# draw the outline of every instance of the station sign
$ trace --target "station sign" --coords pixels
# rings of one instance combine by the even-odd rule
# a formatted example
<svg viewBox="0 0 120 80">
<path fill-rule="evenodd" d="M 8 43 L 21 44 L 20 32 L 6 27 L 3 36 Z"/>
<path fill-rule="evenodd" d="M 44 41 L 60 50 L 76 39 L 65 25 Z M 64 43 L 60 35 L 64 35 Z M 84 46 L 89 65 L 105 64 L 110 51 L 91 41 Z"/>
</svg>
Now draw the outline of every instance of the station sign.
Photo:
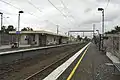
<svg viewBox="0 0 120 80">
<path fill-rule="evenodd" d="M 20 31 L 16 31 L 16 34 L 20 34 Z"/>
</svg>

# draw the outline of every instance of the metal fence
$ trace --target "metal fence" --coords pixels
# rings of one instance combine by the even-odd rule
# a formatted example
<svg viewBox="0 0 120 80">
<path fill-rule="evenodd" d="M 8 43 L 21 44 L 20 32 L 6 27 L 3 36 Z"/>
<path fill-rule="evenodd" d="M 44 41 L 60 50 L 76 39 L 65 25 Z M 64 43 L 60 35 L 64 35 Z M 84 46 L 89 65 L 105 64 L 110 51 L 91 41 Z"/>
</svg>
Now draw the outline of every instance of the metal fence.
<svg viewBox="0 0 120 80">
<path fill-rule="evenodd" d="M 14 36 L 4 33 L 0 33 L 0 45 L 8 45 L 12 42 L 16 41 L 16 35 L 12 35 Z"/>
</svg>

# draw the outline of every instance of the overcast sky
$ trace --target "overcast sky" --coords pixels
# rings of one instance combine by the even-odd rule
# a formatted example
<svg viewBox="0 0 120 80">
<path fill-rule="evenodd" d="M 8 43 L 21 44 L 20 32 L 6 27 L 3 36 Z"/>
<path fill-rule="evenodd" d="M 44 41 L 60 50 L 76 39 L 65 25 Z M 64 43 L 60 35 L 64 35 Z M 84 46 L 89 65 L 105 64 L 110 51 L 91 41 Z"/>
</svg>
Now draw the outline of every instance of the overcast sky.
<svg viewBox="0 0 120 80">
<path fill-rule="evenodd" d="M 20 28 L 26 27 L 30 27 L 34 29 L 35 30 L 48 30 L 54 32 L 56 32 L 56 25 L 59 25 L 59 29 L 60 33 L 64 34 L 66 32 L 70 30 L 91 30 L 94 23 L 96 25 L 96 29 L 100 30 L 101 32 L 101 12 L 97 11 L 97 7 L 101 7 L 105 9 L 105 32 L 114 28 L 114 26 L 119 25 L 120 17 L 119 12 L 120 14 L 120 0 L 84 0 L 50 0 L 57 8 L 57 9 L 52 6 L 48 0 L 0 0 L 0 12 L 3 12 L 4 14 L 4 22 L 3 22 L 5 26 L 8 26 L 9 24 L 14 26 L 17 27 L 18 16 L 18 12 L 19 10 L 23 10 L 24 12 L 25 13 L 21 14 L 21 23 Z M 91 34 L 92 33 L 89 33 L 89 37 Z M 108 2 L 108 1 L 109 1 L 109 5 Z M 77 32 L 76 34 L 78 34 Z M 57 10 L 58 9 L 60 10 Z M 10 18 L 7 18 L 8 17 Z"/>
</svg>

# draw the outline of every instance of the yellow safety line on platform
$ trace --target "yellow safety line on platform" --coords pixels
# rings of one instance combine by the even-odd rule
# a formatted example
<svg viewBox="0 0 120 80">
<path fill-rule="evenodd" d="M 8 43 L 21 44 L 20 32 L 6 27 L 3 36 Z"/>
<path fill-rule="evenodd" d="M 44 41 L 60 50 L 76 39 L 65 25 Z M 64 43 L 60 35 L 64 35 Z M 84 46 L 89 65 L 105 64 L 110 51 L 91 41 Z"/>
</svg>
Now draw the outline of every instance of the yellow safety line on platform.
<svg viewBox="0 0 120 80">
<path fill-rule="evenodd" d="M 81 57 L 77 63 L 68 77 L 67 80 L 70 80 L 74 74 L 76 70 L 84 56 L 88 49 L 88 46 L 87 49 L 86 49 Z"/>
</svg>

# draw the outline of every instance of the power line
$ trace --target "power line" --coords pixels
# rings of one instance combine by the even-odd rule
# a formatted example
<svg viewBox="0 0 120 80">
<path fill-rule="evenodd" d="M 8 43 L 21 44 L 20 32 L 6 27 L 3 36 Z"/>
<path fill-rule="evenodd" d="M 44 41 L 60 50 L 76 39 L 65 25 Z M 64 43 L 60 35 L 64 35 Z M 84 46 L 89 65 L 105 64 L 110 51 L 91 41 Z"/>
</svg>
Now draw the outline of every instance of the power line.
<svg viewBox="0 0 120 80">
<path fill-rule="evenodd" d="M 106 7 L 105 8 L 106 10 L 110 2 L 110 0 L 108 0 L 107 3 Z"/>
<path fill-rule="evenodd" d="M 9 2 L 8 2 L 1 0 L 0 1 L 8 5 L 13 7 L 18 10 L 23 10 L 15 6 Z M 39 19 L 38 16 L 35 15 L 31 13 L 27 12 L 29 14 L 33 16 L 34 16 Z M 32 6 L 33 4 L 30 3 L 32 2 L 29 2 Z M 36 8 L 38 9 L 37 6 Z M 39 11 L 41 12 L 40 9 Z M 65 14 L 64 16 L 66 17 Z M 35 7 L 36 6 L 34 6 L 34 7 Z"/>
<path fill-rule="evenodd" d="M 29 1 L 31 0 L 27 0 L 27 2 L 35 8 L 40 12 L 43 12 L 31 2 Z"/>
<path fill-rule="evenodd" d="M 2 2 L 13 7 L 18 10 L 22 11 L 22 9 L 19 8 L 15 6 L 9 2 L 8 2 L 1 0 L 0 1 Z M 39 19 L 38 16 L 34 15 L 33 13 L 27 12 L 29 14 L 33 16 L 34 16 Z M 23 11 L 24 11 L 25 10 L 23 10 Z"/>
<path fill-rule="evenodd" d="M 12 7 L 14 7 L 15 9 L 20 10 L 22 11 L 22 9 L 15 6 L 12 3 L 1 0 L 0 1 Z M 65 18 L 67 18 L 67 16 L 61 12 L 52 2 L 48 0 L 52 4 L 53 7 L 55 7 L 62 14 L 62 16 L 64 16 Z M 33 13 L 27 12 L 29 14 L 33 16 L 34 16 L 39 19 L 38 16 L 34 15 Z M 35 5 L 34 7 L 38 8 Z M 31 5 L 34 5 L 34 4 L 31 4 Z M 23 11 L 24 11 L 24 10 Z"/>
<path fill-rule="evenodd" d="M 66 15 L 61 12 L 50 0 L 48 0 L 51 5 L 59 11 L 62 15 L 63 16 L 71 22 L 72 21 L 68 19 Z"/>
<path fill-rule="evenodd" d="M 64 8 L 69 9 L 67 7 L 62 0 L 60 0 L 60 1 L 64 7 Z"/>
<path fill-rule="evenodd" d="M 52 5 L 53 6 L 66 18 L 67 16 L 60 11 L 52 2 L 48 0 Z M 39 10 L 39 12 L 43 12 L 41 10 L 28 0 L 27 0 L 30 5 L 31 5 L 35 8 Z M 65 6 L 65 5 L 64 4 L 64 6 Z"/>
<path fill-rule="evenodd" d="M 19 10 L 21 10 L 21 9 L 13 5 L 8 2 L 1 0 L 0 1 L 2 2 L 15 8 Z"/>
<path fill-rule="evenodd" d="M 61 4 L 65 7 L 63 8 L 66 8 L 68 13 L 72 13 L 70 12 L 69 11 L 69 10 L 62 0 L 60 0 Z M 70 15 L 72 19 L 76 22 L 77 22 L 74 16 L 72 15 Z"/>
<path fill-rule="evenodd" d="M 10 13 L 6 11 L 0 9 L 1 12 L 4 12 L 4 14 L 13 15 L 18 15 L 16 14 Z"/>
<path fill-rule="evenodd" d="M 1 0 L 0 1 L 2 2 L 12 7 L 13 7 L 18 10 L 23 10 L 15 6 L 9 2 L 8 2 Z M 53 4 L 52 3 L 52 2 L 48 0 L 60 13 L 65 17 L 67 16 L 65 15 Z M 35 15 L 31 13 L 27 12 L 29 14 L 33 16 L 34 16 L 39 19 L 38 16 Z"/>
<path fill-rule="evenodd" d="M 67 16 L 60 11 L 50 0 L 47 1 L 55 8 L 66 18 Z"/>
<path fill-rule="evenodd" d="M 60 0 L 61 4 L 63 5 L 66 10 L 67 8 L 67 12 L 70 13 L 69 10 L 62 0 Z M 74 17 L 71 15 L 69 15 L 73 17 L 72 18 Z"/>
</svg>

